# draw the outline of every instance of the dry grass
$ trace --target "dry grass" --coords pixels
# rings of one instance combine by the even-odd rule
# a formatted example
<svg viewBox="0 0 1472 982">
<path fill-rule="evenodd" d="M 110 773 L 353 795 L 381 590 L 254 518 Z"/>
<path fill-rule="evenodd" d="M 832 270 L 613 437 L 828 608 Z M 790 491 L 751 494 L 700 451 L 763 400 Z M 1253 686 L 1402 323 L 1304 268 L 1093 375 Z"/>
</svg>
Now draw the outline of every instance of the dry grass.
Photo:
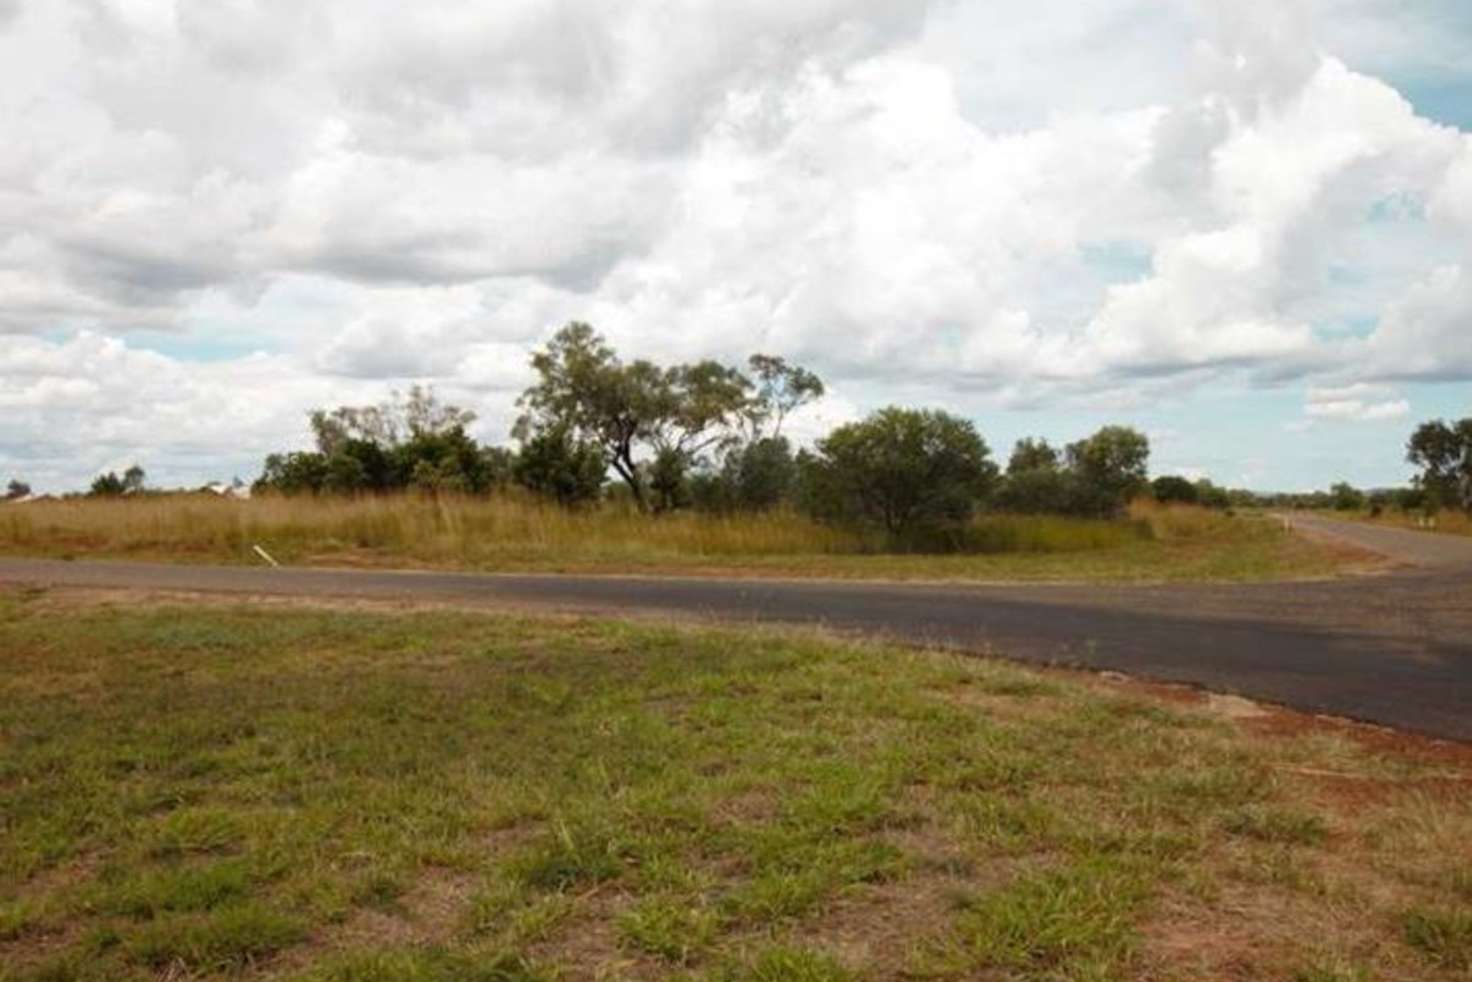
<svg viewBox="0 0 1472 982">
<path fill-rule="evenodd" d="M 1333 573 L 1339 560 L 1327 551 L 1289 538 L 1266 522 L 1192 508 L 1138 504 L 1127 520 L 1103 521 L 1050 516 L 983 515 L 967 530 L 965 551 L 942 555 L 893 554 L 872 537 L 816 523 L 791 511 L 725 517 L 687 513 L 653 517 L 615 506 L 575 512 L 513 496 L 474 498 L 403 496 L 351 498 L 266 498 L 243 502 L 201 496 L 172 495 L 110 500 L 84 499 L 36 503 L 0 509 L 0 553 L 252 563 L 254 544 L 290 564 L 405 566 L 514 571 L 726 573 L 850 577 L 962 579 L 1236 579 Z"/>
<path fill-rule="evenodd" d="M 1428 527 L 1422 524 L 1426 520 L 1418 513 L 1411 513 L 1395 510 L 1387 510 L 1374 517 L 1357 515 L 1349 516 L 1361 520 L 1392 527 L 1431 531 L 1444 534 L 1472 536 L 1472 515 L 1454 510 L 1446 510 L 1437 514 L 1434 520 L 1434 525 Z"/>
<path fill-rule="evenodd" d="M 323 551 L 386 551 L 421 559 L 439 558 L 469 562 L 488 555 L 668 553 L 721 557 L 856 552 L 863 546 L 858 538 L 780 511 L 756 517 L 723 518 L 682 513 L 654 519 L 616 506 L 577 512 L 516 497 L 465 498 L 397 495 L 378 497 L 266 497 L 244 502 L 201 496 L 163 496 L 107 500 L 83 499 L 38 503 L 0 513 L 0 543 L 17 548 L 72 549 L 81 552 L 180 552 L 214 557 L 248 551 L 252 543 L 264 543 L 292 559 Z"/>
</svg>

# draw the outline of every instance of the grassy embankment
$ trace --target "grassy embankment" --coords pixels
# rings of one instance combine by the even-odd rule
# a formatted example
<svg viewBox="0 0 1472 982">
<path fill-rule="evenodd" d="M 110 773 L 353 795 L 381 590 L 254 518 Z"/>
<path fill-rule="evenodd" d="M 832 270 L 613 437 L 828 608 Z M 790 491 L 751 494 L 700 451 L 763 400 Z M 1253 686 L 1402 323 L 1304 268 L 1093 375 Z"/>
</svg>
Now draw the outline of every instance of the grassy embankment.
<svg viewBox="0 0 1472 982">
<path fill-rule="evenodd" d="M 816 980 L 875 978 L 1454 979 L 1472 972 L 1472 769 L 1467 753 L 1377 749 L 1324 726 L 1249 726 L 1090 679 L 1036 673 L 995 662 L 778 634 L 445 613 L 398 615 L 323 610 L 112 607 L 33 592 L 0 595 L 0 980 L 287 977 L 308 980 L 517 980 L 608 977 Z"/>
<path fill-rule="evenodd" d="M 133 499 L 45 502 L 0 508 L 0 553 L 252 563 L 255 543 L 290 564 L 408 566 L 508 571 L 621 572 L 995 580 L 1143 580 L 1242 579 L 1327 575 L 1343 560 L 1330 549 L 1286 534 L 1273 521 L 1178 507 L 1137 506 L 1129 520 L 1111 522 L 1052 517 L 982 516 L 970 528 L 970 552 L 942 555 L 894 554 L 854 532 L 827 527 L 788 512 L 732 517 L 680 514 L 652 518 L 614 507 L 576 513 L 515 498 L 471 499 L 403 497 L 351 499 L 269 499 L 235 502 L 192 495 Z"/>
</svg>

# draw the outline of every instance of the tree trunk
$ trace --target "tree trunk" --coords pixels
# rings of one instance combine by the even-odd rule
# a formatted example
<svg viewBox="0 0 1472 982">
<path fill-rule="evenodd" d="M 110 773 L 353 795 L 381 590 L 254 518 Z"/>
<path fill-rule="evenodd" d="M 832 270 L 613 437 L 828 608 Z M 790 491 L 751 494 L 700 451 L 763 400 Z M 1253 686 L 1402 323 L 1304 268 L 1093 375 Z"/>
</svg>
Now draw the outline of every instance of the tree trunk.
<svg viewBox="0 0 1472 982">
<path fill-rule="evenodd" d="M 615 470 L 628 486 L 640 511 L 645 513 L 649 510 L 637 469 L 637 465 L 633 462 L 629 454 L 622 452 L 615 455 L 612 462 Z"/>
</svg>

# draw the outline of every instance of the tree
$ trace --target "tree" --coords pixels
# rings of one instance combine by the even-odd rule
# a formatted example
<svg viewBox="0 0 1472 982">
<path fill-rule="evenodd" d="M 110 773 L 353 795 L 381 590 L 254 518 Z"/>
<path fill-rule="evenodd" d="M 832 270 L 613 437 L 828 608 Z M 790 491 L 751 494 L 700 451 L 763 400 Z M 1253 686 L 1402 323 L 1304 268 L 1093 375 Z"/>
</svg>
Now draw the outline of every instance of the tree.
<svg viewBox="0 0 1472 982">
<path fill-rule="evenodd" d="M 458 431 L 465 431 L 476 421 L 477 415 L 474 411 L 439 402 L 432 387 L 411 385 L 406 398 L 400 399 L 395 395 L 394 405 L 402 420 L 402 424 L 409 440 L 430 436 L 446 436 Z"/>
<path fill-rule="evenodd" d="M 993 497 L 993 504 L 998 511 L 1025 515 L 1057 513 L 1067 513 L 1073 506 L 1076 496 L 1073 489 L 1074 483 L 1070 474 L 1060 469 L 1039 468 L 1008 473 Z"/>
<path fill-rule="evenodd" d="M 403 486 L 397 463 L 391 455 L 382 445 L 353 435 L 338 442 L 335 449 L 326 458 L 328 475 L 323 489 L 339 493 L 380 492 Z"/>
<path fill-rule="evenodd" d="M 363 463 L 357 456 L 339 450 L 326 458 L 324 475 L 320 490 L 343 495 L 353 494 L 361 491 L 367 486 L 367 473 Z"/>
<path fill-rule="evenodd" d="M 485 476 L 488 490 L 502 489 L 514 480 L 516 455 L 510 448 L 495 446 L 482 446 L 479 451 L 481 458 L 481 468 Z"/>
<path fill-rule="evenodd" d="M 415 385 L 404 396 L 395 391 L 389 401 L 376 405 L 312 410 L 308 415 L 317 451 L 269 455 L 255 489 L 290 494 L 331 492 L 341 494 L 378 493 L 412 486 L 431 491 L 482 492 L 492 485 L 491 457 L 465 431 L 476 418 L 475 412 L 440 402 L 432 388 Z M 500 475 L 503 481 L 509 476 L 509 462 L 501 461 Z"/>
<path fill-rule="evenodd" d="M 416 488 L 423 491 L 479 494 L 489 489 L 491 482 L 486 459 L 481 447 L 458 424 L 446 429 L 411 429 L 412 437 L 390 451 L 398 486 Z"/>
<path fill-rule="evenodd" d="M 328 458 L 321 452 L 293 452 L 284 454 L 272 454 L 266 458 L 262 475 L 253 486 L 254 492 L 273 491 L 287 495 L 321 492 L 327 482 L 328 472 Z"/>
<path fill-rule="evenodd" d="M 1121 426 L 1107 426 L 1088 438 L 1069 445 L 1066 450 L 1067 464 L 1073 478 L 1075 499 L 1071 510 L 1107 518 L 1120 512 L 1133 496 L 1146 489 L 1150 447 L 1147 437 L 1133 429 Z"/>
<path fill-rule="evenodd" d="M 733 505 L 741 510 L 758 511 L 773 508 L 791 496 L 797 475 L 797 469 L 789 441 L 785 437 L 773 436 L 751 442 L 727 457 L 724 470 L 731 488 Z"/>
<path fill-rule="evenodd" d="M 141 492 L 145 486 L 146 474 L 141 466 L 134 464 L 125 470 L 121 477 L 110 471 L 95 478 L 90 487 L 89 494 L 96 497 L 113 497 Z"/>
<path fill-rule="evenodd" d="M 341 406 L 334 410 L 316 409 L 309 412 L 309 420 L 319 452 L 329 457 L 349 441 L 359 441 L 388 451 L 418 437 L 441 435 L 456 429 L 466 430 L 478 418 L 473 411 L 440 402 L 433 388 L 417 385 L 411 386 L 406 396 L 394 391 L 389 401 L 373 406 Z"/>
<path fill-rule="evenodd" d="M 1068 476 L 1061 470 L 1059 453 L 1044 439 L 1023 438 L 1016 443 L 1010 457 L 1006 476 L 995 496 L 995 505 L 999 510 L 1021 514 L 1034 514 L 1066 511 L 1070 498 Z"/>
<path fill-rule="evenodd" d="M 1472 418 L 1466 418 L 1454 423 L 1437 420 L 1422 424 L 1412 435 L 1407 446 L 1407 461 L 1422 469 L 1416 484 L 1425 492 L 1427 507 L 1433 511 L 1438 504 L 1453 504 L 1472 514 Z"/>
<path fill-rule="evenodd" d="M 1009 462 L 1007 471 L 1009 475 L 1038 471 L 1058 471 L 1061 463 L 1060 453 L 1044 439 L 1024 438 L 1015 443 Z"/>
<path fill-rule="evenodd" d="M 550 427 L 539 431 L 525 442 L 514 463 L 514 478 L 517 483 L 536 494 L 551 498 L 565 506 L 571 507 L 597 500 L 601 492 L 607 470 L 607 462 L 600 447 L 588 442 L 577 440 L 567 428 Z"/>
<path fill-rule="evenodd" d="M 686 506 L 692 502 L 688 476 L 690 468 L 689 457 L 675 448 L 666 447 L 658 450 L 649 465 L 649 488 L 652 508 L 657 513 L 669 512 Z"/>
<path fill-rule="evenodd" d="M 1392 499 L 1394 506 L 1403 511 L 1408 512 L 1425 509 L 1427 504 L 1427 495 L 1425 489 L 1419 485 L 1414 487 L 1396 489 L 1392 493 Z"/>
<path fill-rule="evenodd" d="M 737 371 L 710 361 L 664 368 L 642 359 L 625 365 L 604 339 L 585 323 L 573 322 L 558 331 L 543 349 L 534 353 L 531 362 L 539 380 L 525 391 L 517 404 L 524 410 L 513 432 L 524 443 L 546 429 L 566 429 L 574 439 L 596 444 L 642 508 L 649 508 L 647 465 L 662 457 L 665 476 L 676 466 L 687 469 L 707 450 L 733 438 L 734 427 L 749 409 L 750 382 Z"/>
<path fill-rule="evenodd" d="M 89 495 L 96 497 L 114 497 L 121 496 L 124 492 L 126 487 L 123 480 L 114 472 L 108 472 L 95 478 L 90 486 Z"/>
<path fill-rule="evenodd" d="M 261 475 L 252 487 L 255 492 L 277 492 L 283 495 L 315 495 L 327 481 L 327 454 L 312 452 L 296 452 L 292 453 L 273 453 L 267 457 Z"/>
<path fill-rule="evenodd" d="M 569 439 L 596 443 L 642 507 L 644 503 L 644 489 L 635 456 L 639 441 L 649 435 L 653 417 L 662 411 L 657 369 L 646 362 L 624 367 L 614 352 L 589 325 L 575 321 L 562 328 L 530 361 L 540 380 L 524 392 L 517 404 L 526 410 L 516 423 L 514 434 L 523 444 L 523 454 L 537 436 L 558 431 Z"/>
<path fill-rule="evenodd" d="M 1329 493 L 1332 500 L 1332 506 L 1335 510 L 1344 511 L 1358 511 L 1364 508 L 1366 499 L 1363 493 L 1346 482 L 1339 482 L 1331 486 Z"/>
<path fill-rule="evenodd" d="M 989 449 L 971 422 L 936 410 L 913 410 L 891 407 L 874 413 L 864 421 L 841 426 L 817 443 L 815 454 L 803 457 L 809 503 L 822 517 L 881 528 L 895 541 L 913 543 L 928 533 L 957 529 L 969 520 L 978 500 L 989 492 L 997 477 L 997 468 L 989 458 Z"/>
<path fill-rule="evenodd" d="M 771 425 L 770 438 L 779 438 L 785 420 L 792 412 L 821 398 L 825 393 L 825 385 L 817 375 L 802 367 L 791 365 L 782 357 L 754 353 L 748 360 L 748 365 L 756 390 L 748 411 L 748 420 L 751 431 L 751 443 L 756 443 L 766 435 L 766 426 Z"/>
<path fill-rule="evenodd" d="M 789 441 L 783 437 L 766 437 L 740 445 L 726 453 L 719 468 L 707 468 L 696 471 L 688 479 L 691 502 L 699 510 L 722 513 L 765 511 L 794 499 L 798 485 L 799 469 Z"/>
<path fill-rule="evenodd" d="M 28 497 L 32 491 L 30 485 L 25 482 L 18 479 L 12 479 L 8 484 L 5 499 L 13 501 Z"/>
<path fill-rule="evenodd" d="M 1160 503 L 1171 503 L 1194 504 L 1198 502 L 1200 497 L 1197 485 L 1183 477 L 1172 475 L 1157 477 L 1151 484 L 1152 495 Z"/>
<path fill-rule="evenodd" d="M 1216 485 L 1208 479 L 1202 478 L 1195 483 L 1196 501 L 1200 504 L 1208 508 L 1223 510 L 1233 507 L 1233 499 L 1232 492 L 1222 487 Z"/>
</svg>

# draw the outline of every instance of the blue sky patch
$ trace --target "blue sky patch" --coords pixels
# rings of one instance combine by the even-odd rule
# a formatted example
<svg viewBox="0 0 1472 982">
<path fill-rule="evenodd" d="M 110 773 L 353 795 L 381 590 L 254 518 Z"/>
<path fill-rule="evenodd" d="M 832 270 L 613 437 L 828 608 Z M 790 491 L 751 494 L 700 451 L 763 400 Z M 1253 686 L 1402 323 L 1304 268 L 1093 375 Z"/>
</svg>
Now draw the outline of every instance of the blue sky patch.
<svg viewBox="0 0 1472 982">
<path fill-rule="evenodd" d="M 1153 252 L 1149 247 L 1141 243 L 1126 241 L 1083 242 L 1079 248 L 1080 256 L 1085 265 L 1095 272 L 1109 285 L 1139 281 L 1149 276 L 1153 269 Z"/>
</svg>

